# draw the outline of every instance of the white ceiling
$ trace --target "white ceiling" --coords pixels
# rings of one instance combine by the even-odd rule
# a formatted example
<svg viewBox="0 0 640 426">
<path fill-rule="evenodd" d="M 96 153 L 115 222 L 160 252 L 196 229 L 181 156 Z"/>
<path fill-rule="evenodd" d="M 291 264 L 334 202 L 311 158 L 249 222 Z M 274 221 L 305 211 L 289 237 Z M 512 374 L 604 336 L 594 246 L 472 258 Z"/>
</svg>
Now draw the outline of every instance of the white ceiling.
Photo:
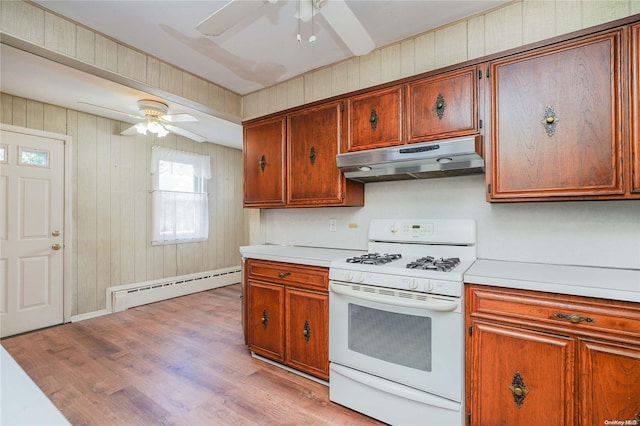
<svg viewBox="0 0 640 426">
<path fill-rule="evenodd" d="M 311 23 L 302 23 L 301 30 L 304 42 L 297 43 L 297 0 L 279 0 L 276 4 L 266 3 L 220 36 L 204 36 L 195 29 L 196 25 L 226 4 L 228 0 L 195 1 L 189 0 L 115 0 L 79 1 L 35 0 L 44 7 L 221 86 L 242 95 L 273 85 L 309 71 L 349 58 L 352 54 L 320 14 L 315 15 L 313 29 L 318 41 L 311 43 L 306 41 L 311 31 Z M 136 100 L 143 98 L 159 99 L 134 90 L 56 65 L 52 71 L 50 61 L 25 57 L 2 45 L 2 91 L 8 93 L 109 117 L 104 110 L 88 109 L 77 101 L 101 105 L 132 114 L 137 114 Z M 500 5 L 507 0 L 412 0 L 346 0 L 349 6 L 377 45 L 381 47 Z M 200 119 L 199 123 L 183 123 L 187 130 L 202 134 L 210 141 L 241 148 L 241 126 L 170 103 L 170 113 L 188 112 Z M 46 88 L 32 86 L 36 80 L 44 84 L 56 82 Z M 47 78 L 38 78 L 37 71 L 46 72 Z M 112 118 L 135 123 L 121 115 Z M 220 134 L 231 141 L 221 141 Z M 26 72 L 24 67 L 35 67 Z M 220 132 L 214 130 L 221 125 Z"/>
</svg>

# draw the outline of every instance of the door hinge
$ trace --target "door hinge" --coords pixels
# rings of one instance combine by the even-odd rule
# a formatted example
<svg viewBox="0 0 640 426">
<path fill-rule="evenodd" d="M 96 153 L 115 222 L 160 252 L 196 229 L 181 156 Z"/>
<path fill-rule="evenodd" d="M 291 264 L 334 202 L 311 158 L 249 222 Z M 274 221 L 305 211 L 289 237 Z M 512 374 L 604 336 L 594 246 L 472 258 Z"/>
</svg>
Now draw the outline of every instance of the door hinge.
<svg viewBox="0 0 640 426">
<path fill-rule="evenodd" d="M 478 70 L 478 79 L 482 79 L 482 70 Z"/>
<path fill-rule="evenodd" d="M 344 104 L 342 103 L 340 103 L 340 111 L 343 112 L 344 112 Z"/>
<path fill-rule="evenodd" d="M 468 425 L 471 425 L 471 413 L 469 412 L 468 411 L 467 418 Z"/>
<path fill-rule="evenodd" d="M 486 77 L 489 78 L 490 74 L 489 69 L 490 71 L 490 67 L 487 67 L 486 73 Z"/>
<path fill-rule="evenodd" d="M 346 198 L 344 190 L 341 194 L 342 201 L 343 200 Z"/>
<path fill-rule="evenodd" d="M 483 127 L 483 121 L 481 118 L 479 121 L 479 128 L 482 129 Z"/>
<path fill-rule="evenodd" d="M 491 184 L 488 184 L 487 189 L 487 191 L 490 195 L 491 193 Z"/>
<path fill-rule="evenodd" d="M 469 326 L 468 328 L 468 332 L 469 336 L 472 336 L 472 326 Z"/>
</svg>

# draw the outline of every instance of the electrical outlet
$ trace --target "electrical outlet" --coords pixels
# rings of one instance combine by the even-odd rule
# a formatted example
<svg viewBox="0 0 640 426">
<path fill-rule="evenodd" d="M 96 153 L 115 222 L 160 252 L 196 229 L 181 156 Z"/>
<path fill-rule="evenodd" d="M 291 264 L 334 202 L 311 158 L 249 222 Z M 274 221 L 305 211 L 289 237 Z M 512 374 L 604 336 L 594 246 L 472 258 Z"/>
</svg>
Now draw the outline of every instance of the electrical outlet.
<svg viewBox="0 0 640 426">
<path fill-rule="evenodd" d="M 337 230 L 337 220 L 335 219 L 330 219 L 329 222 L 329 231 L 332 232 L 336 232 Z"/>
</svg>

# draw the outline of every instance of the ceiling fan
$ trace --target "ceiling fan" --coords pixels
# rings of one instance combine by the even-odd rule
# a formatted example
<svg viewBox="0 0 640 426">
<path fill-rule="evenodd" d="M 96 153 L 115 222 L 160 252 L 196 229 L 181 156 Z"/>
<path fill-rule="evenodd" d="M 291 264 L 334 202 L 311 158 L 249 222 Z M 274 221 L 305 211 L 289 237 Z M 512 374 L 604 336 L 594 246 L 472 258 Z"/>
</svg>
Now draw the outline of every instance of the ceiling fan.
<svg viewBox="0 0 640 426">
<path fill-rule="evenodd" d="M 84 102 L 78 102 L 84 104 L 125 115 L 142 121 L 122 131 L 121 135 L 131 136 L 137 134 L 146 134 L 150 132 L 155 134 L 159 137 L 163 137 L 170 133 L 172 133 L 183 136 L 198 142 L 205 142 L 207 139 L 202 136 L 175 125 L 171 123 L 199 121 L 195 117 L 188 113 L 174 114 L 167 114 L 169 108 L 167 104 L 159 101 L 145 99 L 137 101 L 140 115 L 136 115 L 102 106 Z"/>
<path fill-rule="evenodd" d="M 300 20 L 306 22 L 316 13 L 321 14 L 355 56 L 361 56 L 370 53 L 375 47 L 375 43 L 369 34 L 344 0 L 292 0 L 298 3 L 298 13 L 296 17 Z M 257 13 L 258 9 L 267 4 L 275 4 L 279 0 L 230 0 L 227 4 L 197 25 L 196 29 L 203 34 L 214 36 L 222 34 L 237 24 L 248 15 Z M 314 35 L 310 41 L 315 41 Z M 298 42 L 300 38 L 298 33 Z"/>
</svg>

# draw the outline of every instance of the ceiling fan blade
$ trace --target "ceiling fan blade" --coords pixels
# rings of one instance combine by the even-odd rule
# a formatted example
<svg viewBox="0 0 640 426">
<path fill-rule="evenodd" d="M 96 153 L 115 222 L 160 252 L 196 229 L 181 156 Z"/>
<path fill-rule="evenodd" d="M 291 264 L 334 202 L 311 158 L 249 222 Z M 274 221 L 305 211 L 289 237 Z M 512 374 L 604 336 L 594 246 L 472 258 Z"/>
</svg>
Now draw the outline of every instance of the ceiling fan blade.
<svg viewBox="0 0 640 426">
<path fill-rule="evenodd" d="M 138 134 L 138 131 L 135 125 L 126 129 L 119 134 L 126 136 L 130 136 Z"/>
<path fill-rule="evenodd" d="M 175 134 L 186 137 L 193 140 L 197 142 L 205 142 L 206 138 L 202 136 L 184 129 L 180 127 L 169 124 L 163 124 L 166 129 Z"/>
<path fill-rule="evenodd" d="M 231 0 L 231 1 L 198 24 L 196 28 L 199 32 L 205 35 L 217 36 L 223 33 L 235 25 L 244 18 L 253 13 L 259 8 L 265 4 L 265 0 Z"/>
<path fill-rule="evenodd" d="M 136 115 L 121 111 L 102 106 L 86 102 L 80 101 L 77 102 L 79 103 L 97 108 L 113 112 L 137 119 L 144 119 L 145 117 L 138 115 Z"/>
<path fill-rule="evenodd" d="M 188 122 L 199 121 L 195 117 L 190 114 L 186 113 L 182 113 L 178 114 L 170 114 L 161 116 L 161 119 L 168 122 Z"/>
<path fill-rule="evenodd" d="M 359 56 L 365 55 L 369 53 L 376 47 L 375 43 L 364 27 L 344 0 L 329 0 L 321 7 L 320 12 L 354 55 Z"/>
</svg>

